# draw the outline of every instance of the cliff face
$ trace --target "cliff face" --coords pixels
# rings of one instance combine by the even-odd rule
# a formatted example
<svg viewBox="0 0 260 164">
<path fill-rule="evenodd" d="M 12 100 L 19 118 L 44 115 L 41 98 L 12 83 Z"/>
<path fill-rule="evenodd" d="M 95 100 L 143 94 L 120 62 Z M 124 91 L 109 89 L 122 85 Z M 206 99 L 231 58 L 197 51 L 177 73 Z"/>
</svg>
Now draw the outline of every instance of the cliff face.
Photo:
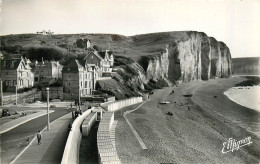
<svg viewBox="0 0 260 164">
<path fill-rule="evenodd" d="M 146 74 L 148 79 L 150 79 L 154 81 L 157 81 L 158 79 L 162 79 L 166 81 L 168 84 L 168 85 L 172 84 L 168 81 L 169 63 L 169 53 L 168 48 L 166 48 L 166 52 L 163 52 L 159 55 L 154 57 L 150 60 L 149 60 L 147 69 Z"/>
<path fill-rule="evenodd" d="M 196 80 L 207 80 L 211 78 L 222 77 L 229 77 L 231 74 L 232 66 L 231 57 L 229 49 L 223 42 L 219 42 L 212 38 L 208 37 L 205 33 L 193 32 L 187 32 L 188 38 L 187 40 L 178 40 L 171 43 L 166 47 L 166 52 L 162 53 L 158 56 L 155 57 L 148 62 L 147 71 L 147 77 L 154 80 L 159 79 L 166 79 L 173 83 L 178 80 L 185 82 Z"/>
</svg>

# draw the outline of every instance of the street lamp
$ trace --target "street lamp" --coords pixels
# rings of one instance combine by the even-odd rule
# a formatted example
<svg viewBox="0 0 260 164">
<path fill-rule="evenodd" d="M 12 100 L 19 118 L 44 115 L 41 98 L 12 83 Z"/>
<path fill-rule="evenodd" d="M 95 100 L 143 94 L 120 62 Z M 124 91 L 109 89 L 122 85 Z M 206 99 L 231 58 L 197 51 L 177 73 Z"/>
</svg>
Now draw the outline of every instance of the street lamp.
<svg viewBox="0 0 260 164">
<path fill-rule="evenodd" d="M 1 93 L 1 106 L 3 106 L 3 88 L 2 84 L 3 86 L 2 81 L 1 79 L 0 83 L 1 87 L 0 85 Z"/>
<path fill-rule="evenodd" d="M 81 87 L 80 89 L 81 86 L 79 84 L 79 111 L 80 109 L 80 99 L 81 91 Z"/>
<path fill-rule="evenodd" d="M 17 85 L 15 85 L 16 89 L 15 87 L 16 95 L 16 107 L 17 105 Z"/>
<path fill-rule="evenodd" d="M 47 86 L 46 90 L 47 94 L 47 130 L 51 129 L 50 128 L 49 114 L 49 89 Z"/>
</svg>

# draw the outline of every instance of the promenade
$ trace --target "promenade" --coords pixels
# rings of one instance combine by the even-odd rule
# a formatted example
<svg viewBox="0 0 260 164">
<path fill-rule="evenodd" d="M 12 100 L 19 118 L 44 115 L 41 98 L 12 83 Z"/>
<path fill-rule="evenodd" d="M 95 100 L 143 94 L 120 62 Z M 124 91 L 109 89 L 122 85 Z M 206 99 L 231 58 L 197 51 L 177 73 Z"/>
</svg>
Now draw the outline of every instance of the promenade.
<svg viewBox="0 0 260 164">
<path fill-rule="evenodd" d="M 38 145 L 36 137 L 35 137 L 27 147 L 10 163 L 13 164 L 25 164 L 23 163 L 30 164 L 56 164 L 61 162 L 62 157 L 68 134 L 68 123 L 72 121 L 72 117 L 70 112 L 54 121 L 50 124 L 50 130 L 47 130 L 46 128 L 41 131 L 42 137 L 41 143 L 42 144 Z"/>
</svg>

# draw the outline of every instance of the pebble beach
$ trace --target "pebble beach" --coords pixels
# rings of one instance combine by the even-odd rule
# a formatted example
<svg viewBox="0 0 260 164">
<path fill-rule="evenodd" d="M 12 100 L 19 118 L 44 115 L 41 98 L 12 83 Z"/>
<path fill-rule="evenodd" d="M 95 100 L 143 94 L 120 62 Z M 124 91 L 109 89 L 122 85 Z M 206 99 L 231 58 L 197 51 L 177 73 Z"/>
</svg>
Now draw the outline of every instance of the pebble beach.
<svg viewBox="0 0 260 164">
<path fill-rule="evenodd" d="M 180 86 L 155 90 L 155 94 L 150 96 L 150 100 L 137 110 L 127 115 L 127 117 L 147 147 L 147 150 L 143 150 L 127 124 L 123 118 L 118 118 L 118 122 L 116 130 L 116 143 L 117 151 L 122 163 L 259 163 L 260 157 L 260 139 L 257 135 L 258 131 L 257 127 L 259 123 L 260 117 L 258 112 L 240 105 L 229 99 L 224 93 L 226 91 L 237 83 L 243 81 L 243 78 L 236 77 L 228 79 L 214 79 L 207 81 L 197 81 L 178 85 Z M 252 138 L 252 144 L 241 148 L 233 152 L 224 154 L 221 152 L 223 145 L 230 137 L 239 140 L 249 136 Z M 160 104 L 160 101 L 169 101 L 169 104 Z M 170 112 L 174 115 L 167 115 L 166 112 Z M 183 97 L 188 94 L 192 97 Z M 175 93 L 171 93 L 173 89 Z"/>
</svg>

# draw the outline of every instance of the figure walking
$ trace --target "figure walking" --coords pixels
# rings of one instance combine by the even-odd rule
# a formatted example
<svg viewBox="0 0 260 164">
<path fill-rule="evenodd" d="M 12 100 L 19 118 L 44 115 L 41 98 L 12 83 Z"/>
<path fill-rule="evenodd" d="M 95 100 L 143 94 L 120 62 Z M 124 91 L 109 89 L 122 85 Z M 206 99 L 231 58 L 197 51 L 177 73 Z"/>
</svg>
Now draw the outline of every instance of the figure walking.
<svg viewBox="0 0 260 164">
<path fill-rule="evenodd" d="M 37 136 L 38 141 L 38 145 L 41 144 L 41 136 L 42 138 L 40 131 L 38 131 Z"/>
<path fill-rule="evenodd" d="M 75 118 L 74 111 L 72 111 L 72 118 L 74 119 Z"/>
</svg>

